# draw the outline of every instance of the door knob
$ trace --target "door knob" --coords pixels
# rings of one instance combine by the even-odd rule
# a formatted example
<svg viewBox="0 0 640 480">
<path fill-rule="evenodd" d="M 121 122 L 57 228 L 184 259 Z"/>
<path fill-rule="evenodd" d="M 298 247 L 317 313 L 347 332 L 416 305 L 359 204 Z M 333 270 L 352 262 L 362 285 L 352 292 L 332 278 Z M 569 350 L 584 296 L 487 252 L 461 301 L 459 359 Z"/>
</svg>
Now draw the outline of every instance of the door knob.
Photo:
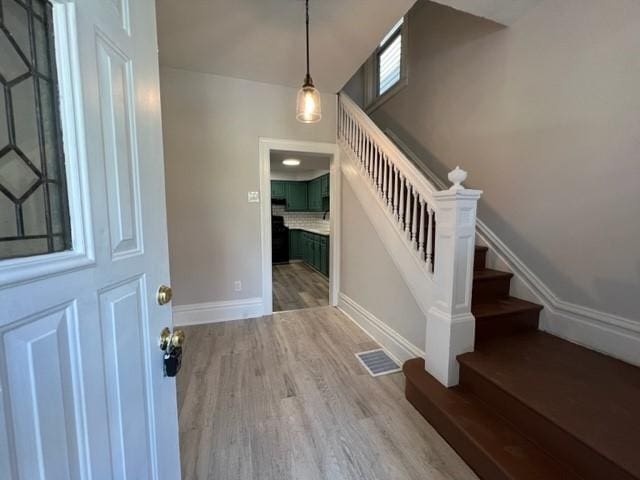
<svg viewBox="0 0 640 480">
<path fill-rule="evenodd" d="M 164 305 L 170 302 L 172 298 L 172 291 L 171 287 L 164 285 L 160 285 L 157 292 L 157 303 L 160 305 Z"/>
</svg>

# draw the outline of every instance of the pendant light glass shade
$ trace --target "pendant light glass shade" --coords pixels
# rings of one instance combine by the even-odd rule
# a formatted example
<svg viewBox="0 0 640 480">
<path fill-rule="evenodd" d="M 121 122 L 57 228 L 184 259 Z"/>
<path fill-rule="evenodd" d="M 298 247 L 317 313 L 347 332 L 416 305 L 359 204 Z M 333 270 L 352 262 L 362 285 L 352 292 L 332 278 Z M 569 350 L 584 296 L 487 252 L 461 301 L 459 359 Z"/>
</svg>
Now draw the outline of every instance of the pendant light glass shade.
<svg viewBox="0 0 640 480">
<path fill-rule="evenodd" d="M 321 100 L 319 91 L 314 86 L 312 82 L 306 83 L 299 91 L 297 97 L 297 112 L 296 116 L 297 120 L 303 123 L 314 123 L 321 120 Z"/>
<path fill-rule="evenodd" d="M 306 64 L 307 70 L 303 86 L 299 91 L 297 97 L 297 103 L 296 116 L 297 120 L 303 123 L 315 123 L 321 121 L 321 100 L 319 91 L 315 87 L 311 78 L 309 71 L 309 0 L 306 0 Z"/>
</svg>

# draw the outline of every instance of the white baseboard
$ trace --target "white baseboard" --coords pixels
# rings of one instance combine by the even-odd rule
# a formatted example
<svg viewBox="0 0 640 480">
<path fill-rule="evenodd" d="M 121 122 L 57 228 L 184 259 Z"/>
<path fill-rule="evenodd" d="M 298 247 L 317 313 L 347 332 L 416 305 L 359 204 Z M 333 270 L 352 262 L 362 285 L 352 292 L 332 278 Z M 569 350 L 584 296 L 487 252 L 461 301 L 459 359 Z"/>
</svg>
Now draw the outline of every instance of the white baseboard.
<svg viewBox="0 0 640 480">
<path fill-rule="evenodd" d="M 173 307 L 173 320 L 175 326 L 181 326 L 223 322 L 242 319 L 261 317 L 263 314 L 263 305 L 261 297 L 236 300 L 205 303 L 186 305 L 181 305 Z"/>
<path fill-rule="evenodd" d="M 374 340 L 382 346 L 393 359 L 401 365 L 409 359 L 419 357 L 424 358 L 425 352 L 417 347 L 374 315 L 345 294 L 339 293 L 338 308 L 357 325 Z"/>
</svg>

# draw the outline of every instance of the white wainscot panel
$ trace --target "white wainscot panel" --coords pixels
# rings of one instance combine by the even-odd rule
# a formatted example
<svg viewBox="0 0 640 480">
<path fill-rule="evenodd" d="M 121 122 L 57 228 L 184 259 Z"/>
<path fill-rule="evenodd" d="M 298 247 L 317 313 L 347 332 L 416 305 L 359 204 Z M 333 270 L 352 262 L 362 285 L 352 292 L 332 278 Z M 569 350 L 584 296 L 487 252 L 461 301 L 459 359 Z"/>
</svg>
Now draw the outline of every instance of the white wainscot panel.
<svg viewBox="0 0 640 480">
<path fill-rule="evenodd" d="M 76 432 L 75 404 L 73 372 L 70 350 L 77 351 L 75 328 L 75 310 L 71 307 L 64 307 L 59 310 L 38 315 L 17 323 L 2 332 L 4 350 L 3 361 L 7 374 L 7 390 L 12 420 L 0 419 L 0 426 L 3 421 L 12 422 L 18 477 L 28 479 L 80 479 L 80 471 Z"/>
<path fill-rule="evenodd" d="M 110 437 L 114 475 L 118 478 L 135 480 L 147 478 L 150 467 L 149 415 L 147 408 L 146 393 L 148 389 L 144 351 L 146 312 L 142 292 L 144 291 L 142 277 L 100 293 L 100 310 L 107 395 L 110 426 Z"/>
<path fill-rule="evenodd" d="M 97 53 L 103 140 L 111 249 L 113 259 L 125 258 L 142 252 L 142 234 L 140 208 L 139 181 L 139 170 L 136 139 L 133 91 L 132 61 L 100 32 L 97 37 Z"/>
</svg>

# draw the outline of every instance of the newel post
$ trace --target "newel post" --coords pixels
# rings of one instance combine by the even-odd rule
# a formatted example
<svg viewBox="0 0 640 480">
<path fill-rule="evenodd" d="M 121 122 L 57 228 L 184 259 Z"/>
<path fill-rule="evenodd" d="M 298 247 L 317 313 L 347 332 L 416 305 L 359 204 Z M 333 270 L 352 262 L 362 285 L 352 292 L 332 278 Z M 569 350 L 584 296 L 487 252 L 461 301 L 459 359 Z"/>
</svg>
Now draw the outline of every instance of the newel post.
<svg viewBox="0 0 640 480">
<path fill-rule="evenodd" d="M 457 167 L 447 176 L 453 184 L 451 189 L 435 193 L 436 213 L 435 265 L 434 270 L 435 288 L 432 307 L 428 310 L 426 331 L 425 368 L 430 374 L 447 387 L 457 385 L 459 376 L 459 367 L 456 359 L 457 355 L 474 350 L 475 320 L 471 312 L 471 294 L 472 290 L 477 202 L 483 192 L 464 188 L 461 183 L 466 179 L 467 173 Z"/>
</svg>

